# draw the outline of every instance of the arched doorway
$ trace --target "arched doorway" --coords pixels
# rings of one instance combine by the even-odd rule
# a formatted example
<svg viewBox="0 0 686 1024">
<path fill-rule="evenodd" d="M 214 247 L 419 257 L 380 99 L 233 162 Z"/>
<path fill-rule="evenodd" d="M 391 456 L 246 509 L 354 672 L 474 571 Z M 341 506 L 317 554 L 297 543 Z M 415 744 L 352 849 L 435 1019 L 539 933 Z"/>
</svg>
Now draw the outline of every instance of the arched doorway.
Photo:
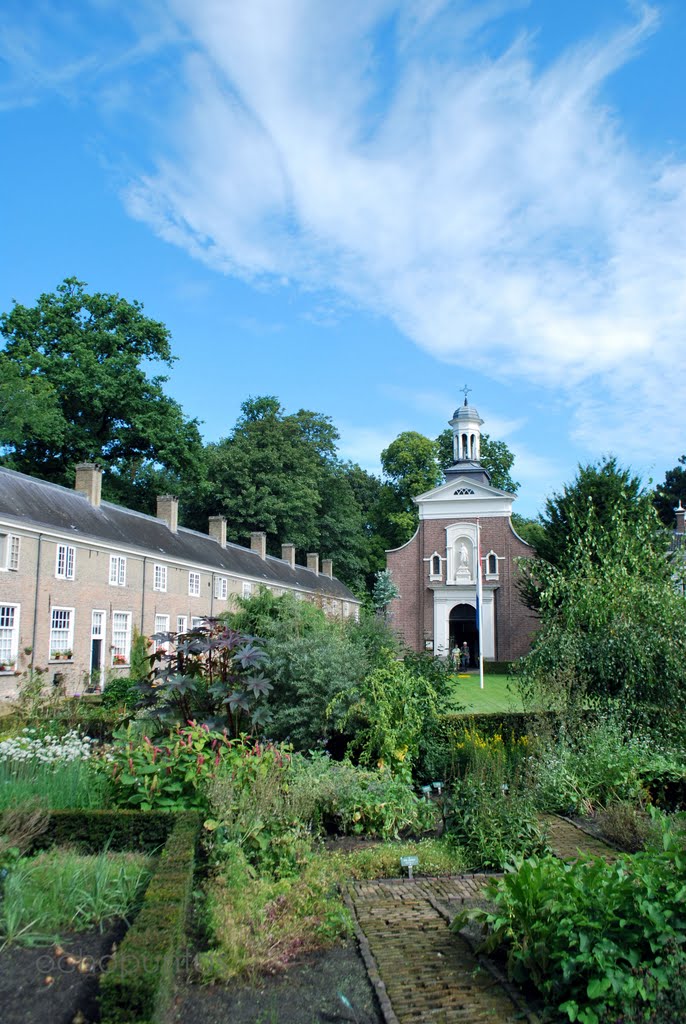
<svg viewBox="0 0 686 1024">
<path fill-rule="evenodd" d="M 473 606 L 466 604 L 458 604 L 452 608 L 449 614 L 449 646 L 451 654 L 455 647 L 461 647 L 465 641 L 469 649 L 470 659 L 468 667 L 476 667 L 478 652 L 478 632 L 476 620 L 476 610 Z"/>
</svg>

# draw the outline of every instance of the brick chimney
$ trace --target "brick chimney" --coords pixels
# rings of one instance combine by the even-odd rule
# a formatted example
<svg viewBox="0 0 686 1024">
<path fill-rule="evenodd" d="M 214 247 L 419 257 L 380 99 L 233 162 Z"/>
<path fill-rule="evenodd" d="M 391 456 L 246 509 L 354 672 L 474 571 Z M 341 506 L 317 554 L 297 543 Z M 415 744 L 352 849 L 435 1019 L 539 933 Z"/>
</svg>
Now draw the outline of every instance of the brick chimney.
<svg viewBox="0 0 686 1024">
<path fill-rule="evenodd" d="M 210 537 L 219 543 L 222 548 L 226 548 L 227 538 L 227 530 L 226 519 L 222 516 L 210 516 L 208 522 L 208 532 Z"/>
<path fill-rule="evenodd" d="M 315 574 L 319 575 L 319 553 L 307 553 L 307 568 L 315 573 Z"/>
<path fill-rule="evenodd" d="M 77 492 L 85 496 L 91 506 L 96 508 L 100 506 L 101 502 L 102 468 L 96 464 L 92 463 L 81 463 L 76 465 L 75 486 L 76 493 Z"/>
<path fill-rule="evenodd" d="M 157 495 L 157 518 L 166 522 L 171 532 L 176 533 L 178 529 L 178 498 L 173 495 Z"/>
<path fill-rule="evenodd" d="M 676 514 L 676 532 L 683 535 L 686 531 L 686 509 L 683 508 L 682 502 L 680 499 L 678 507 L 674 510 Z"/>
<path fill-rule="evenodd" d="M 295 567 L 296 545 L 292 543 L 286 543 L 281 545 L 281 558 L 288 563 L 293 570 Z"/>
<path fill-rule="evenodd" d="M 322 574 L 326 576 L 331 579 L 333 578 L 333 567 L 332 559 L 328 558 L 326 559 L 322 559 L 322 566 L 321 570 Z"/>
<path fill-rule="evenodd" d="M 252 551 L 257 552 L 262 560 L 266 559 L 266 532 L 260 531 L 251 532 L 251 542 L 250 546 Z"/>
</svg>

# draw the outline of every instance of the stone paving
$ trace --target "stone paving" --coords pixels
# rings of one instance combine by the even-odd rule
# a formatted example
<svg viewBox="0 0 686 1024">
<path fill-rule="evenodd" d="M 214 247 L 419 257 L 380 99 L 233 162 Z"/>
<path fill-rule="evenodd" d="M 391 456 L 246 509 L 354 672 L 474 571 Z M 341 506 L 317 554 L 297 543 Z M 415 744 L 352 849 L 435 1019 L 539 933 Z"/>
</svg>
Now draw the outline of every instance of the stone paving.
<svg viewBox="0 0 686 1024">
<path fill-rule="evenodd" d="M 618 851 L 596 837 L 591 835 L 567 819 L 556 815 L 549 814 L 543 815 L 538 818 L 548 831 L 548 840 L 554 855 L 563 860 L 575 860 L 581 853 L 603 857 L 609 861 L 616 859 Z"/>
<path fill-rule="evenodd" d="M 386 1024 L 460 1024 L 486 1022 L 494 1024 L 512 1024 L 523 1021 L 535 1022 L 539 1019 L 526 1005 L 519 991 L 507 981 L 487 958 L 477 956 L 466 938 L 449 930 L 449 922 L 459 910 L 483 902 L 483 888 L 492 875 L 474 874 L 436 878 L 397 879 L 353 882 L 348 884 L 344 897 L 355 919 L 357 935 L 370 979 L 375 988 Z M 577 858 L 581 851 L 613 859 L 617 853 L 606 844 L 578 828 L 571 822 L 553 815 L 545 815 L 540 818 L 548 830 L 550 844 L 556 856 L 566 860 Z"/>
</svg>

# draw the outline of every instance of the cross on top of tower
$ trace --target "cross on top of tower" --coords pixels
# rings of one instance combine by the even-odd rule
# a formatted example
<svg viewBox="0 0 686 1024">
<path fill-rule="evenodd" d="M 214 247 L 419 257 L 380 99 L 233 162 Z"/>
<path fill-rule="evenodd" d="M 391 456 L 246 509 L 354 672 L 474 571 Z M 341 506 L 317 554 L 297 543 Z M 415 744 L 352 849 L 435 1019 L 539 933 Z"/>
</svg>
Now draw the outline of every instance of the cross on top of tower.
<svg viewBox="0 0 686 1024">
<path fill-rule="evenodd" d="M 467 398 L 468 394 L 472 389 L 465 385 L 462 389 L 458 389 L 461 390 L 464 394 L 464 405 L 467 406 L 468 402 Z"/>
</svg>

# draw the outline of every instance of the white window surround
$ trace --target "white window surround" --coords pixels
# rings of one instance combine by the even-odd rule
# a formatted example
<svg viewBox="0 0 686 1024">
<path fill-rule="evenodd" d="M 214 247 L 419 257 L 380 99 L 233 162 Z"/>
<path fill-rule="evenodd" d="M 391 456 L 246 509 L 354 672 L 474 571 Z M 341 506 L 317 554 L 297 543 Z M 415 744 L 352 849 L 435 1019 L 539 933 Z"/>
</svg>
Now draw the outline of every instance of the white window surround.
<svg viewBox="0 0 686 1024">
<path fill-rule="evenodd" d="M 74 579 L 75 571 L 75 549 L 72 545 L 58 544 L 56 550 L 56 561 L 55 576 L 59 579 Z"/>
<path fill-rule="evenodd" d="M 252 594 L 252 583 L 247 581 L 243 581 L 242 586 L 242 594 L 243 598 L 249 598 Z"/>
<path fill-rule="evenodd" d="M 156 614 L 154 621 L 154 634 L 165 633 L 169 633 L 170 629 L 170 616 L 167 614 Z M 156 649 L 169 653 L 170 649 L 170 642 L 168 641 L 163 642 L 157 641 L 156 644 Z"/>
<path fill-rule="evenodd" d="M 443 563 L 447 560 L 436 551 L 434 551 L 430 557 L 422 559 L 428 563 L 429 575 L 429 581 L 432 582 L 441 581 L 443 577 Z"/>
<path fill-rule="evenodd" d="M 126 586 L 126 580 L 127 560 L 125 556 L 110 555 L 109 580 L 109 585 L 122 587 Z"/>
<path fill-rule="evenodd" d="M 49 661 L 61 659 L 71 660 L 73 656 L 73 644 L 75 609 L 71 607 L 51 606 L 50 615 Z"/>
<path fill-rule="evenodd" d="M 205 618 L 201 616 L 193 616 L 191 619 L 191 629 L 195 629 L 202 628 L 205 622 Z"/>
<path fill-rule="evenodd" d="M 0 571 L 17 571 L 19 567 L 20 547 L 21 538 L 17 535 L 8 533 L 0 533 Z"/>
<path fill-rule="evenodd" d="M 484 575 L 486 579 L 493 580 L 499 579 L 499 561 L 503 560 L 503 556 L 499 556 L 491 549 L 482 559 L 484 563 Z"/>
<path fill-rule="evenodd" d="M 220 600 L 227 600 L 228 596 L 228 579 L 224 576 L 216 576 L 214 580 L 214 598 Z"/>
<path fill-rule="evenodd" d="M 155 563 L 153 571 L 153 591 L 165 593 L 167 592 L 167 583 L 168 573 L 166 565 Z"/>
<path fill-rule="evenodd" d="M 199 596 L 200 592 L 201 576 L 199 572 L 189 571 L 188 582 L 188 590 L 189 596 Z"/>
<path fill-rule="evenodd" d="M 131 638 L 131 624 L 132 616 L 131 612 L 113 610 L 112 615 L 112 666 L 121 667 L 130 663 Z"/>
<path fill-rule="evenodd" d="M 188 629 L 188 619 L 186 615 L 178 615 L 177 618 L 177 633 L 182 634 L 187 633 Z"/>
<path fill-rule="evenodd" d="M 0 664 L 5 666 L 0 672 L 10 672 L 14 670 L 18 652 L 20 614 L 21 604 L 0 604 Z"/>
</svg>

